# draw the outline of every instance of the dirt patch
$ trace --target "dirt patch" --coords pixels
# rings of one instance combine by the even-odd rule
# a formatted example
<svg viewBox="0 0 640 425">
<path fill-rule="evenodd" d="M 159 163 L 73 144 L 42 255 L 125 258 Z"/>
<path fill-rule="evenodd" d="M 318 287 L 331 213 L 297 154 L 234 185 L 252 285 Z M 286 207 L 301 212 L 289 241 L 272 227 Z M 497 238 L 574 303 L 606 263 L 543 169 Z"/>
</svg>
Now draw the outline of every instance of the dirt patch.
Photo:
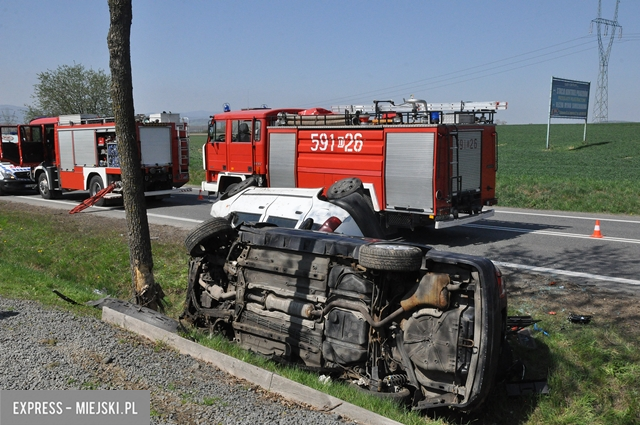
<svg viewBox="0 0 640 425">
<path fill-rule="evenodd" d="M 604 323 L 624 329 L 628 335 L 638 339 L 640 335 L 640 298 L 637 288 L 622 284 L 618 287 L 604 286 L 579 280 L 567 280 L 548 275 L 516 272 L 504 270 L 507 280 L 509 305 L 517 309 L 515 313 L 524 315 L 535 314 L 537 319 L 544 320 L 546 315 L 554 315 L 567 317 L 571 314 L 591 316 L 593 323 Z"/>
</svg>

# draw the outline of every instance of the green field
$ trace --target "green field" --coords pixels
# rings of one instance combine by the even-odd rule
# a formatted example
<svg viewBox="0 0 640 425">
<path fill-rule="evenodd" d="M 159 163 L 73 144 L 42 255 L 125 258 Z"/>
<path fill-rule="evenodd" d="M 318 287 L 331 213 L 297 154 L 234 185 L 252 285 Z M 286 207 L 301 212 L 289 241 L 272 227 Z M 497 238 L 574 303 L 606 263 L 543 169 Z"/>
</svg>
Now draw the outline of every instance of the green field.
<svg viewBox="0 0 640 425">
<path fill-rule="evenodd" d="M 496 188 L 499 205 L 512 207 L 626 214 L 640 214 L 640 123 L 617 123 L 613 124 L 588 124 L 587 129 L 587 141 L 583 143 L 583 124 L 552 124 L 550 131 L 550 149 L 546 149 L 546 125 L 498 125 L 498 155 L 499 159 Z"/>
<path fill-rule="evenodd" d="M 206 141 L 206 135 L 202 134 L 192 134 L 190 137 L 190 165 L 189 169 L 190 175 L 189 185 L 200 186 L 201 182 L 205 180 L 205 174 L 203 168 L 202 146 Z"/>
</svg>

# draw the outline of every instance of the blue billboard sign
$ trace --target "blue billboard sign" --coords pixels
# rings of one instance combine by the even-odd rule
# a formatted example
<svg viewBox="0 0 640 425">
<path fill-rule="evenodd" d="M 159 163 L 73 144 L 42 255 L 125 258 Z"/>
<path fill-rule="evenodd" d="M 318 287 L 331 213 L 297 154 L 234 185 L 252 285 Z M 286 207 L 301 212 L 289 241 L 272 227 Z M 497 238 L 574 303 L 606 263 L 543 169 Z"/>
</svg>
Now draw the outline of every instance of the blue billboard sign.
<svg viewBox="0 0 640 425">
<path fill-rule="evenodd" d="M 550 108 L 550 118 L 566 118 L 587 119 L 589 99 L 590 82 L 585 82 L 563 79 L 552 77 L 551 101 Z"/>
</svg>

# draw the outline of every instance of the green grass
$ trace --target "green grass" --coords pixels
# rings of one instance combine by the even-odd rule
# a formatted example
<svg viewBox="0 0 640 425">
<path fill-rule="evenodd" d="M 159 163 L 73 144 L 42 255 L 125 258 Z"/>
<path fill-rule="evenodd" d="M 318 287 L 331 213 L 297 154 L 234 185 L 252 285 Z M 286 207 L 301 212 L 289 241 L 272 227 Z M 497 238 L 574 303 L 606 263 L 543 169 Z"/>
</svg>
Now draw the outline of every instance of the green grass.
<svg viewBox="0 0 640 425">
<path fill-rule="evenodd" d="M 129 299 L 131 292 L 131 278 L 129 266 L 129 252 L 125 228 L 119 229 L 98 229 L 100 221 L 96 218 L 96 228 L 88 228 L 70 220 L 64 220 L 60 215 L 68 215 L 67 211 L 59 212 L 52 209 L 50 215 L 25 214 L 20 211 L 8 211 L 0 209 L 0 294 L 9 297 L 40 300 L 44 305 L 71 306 L 52 292 L 55 289 L 79 303 L 108 296 L 124 299 Z M 173 314 L 182 310 L 187 270 L 187 260 L 184 247 L 151 241 L 154 258 L 154 273 L 156 281 L 160 283 L 166 295 L 168 313 Z M 73 307 L 80 311 L 86 307 Z"/>
<path fill-rule="evenodd" d="M 552 124 L 550 130 L 550 149 L 546 149 L 546 125 L 498 125 L 499 147 L 499 164 L 496 189 L 499 205 L 512 207 L 626 214 L 638 214 L 640 208 L 640 123 L 589 124 L 587 128 L 587 142 L 582 143 L 584 125 L 580 124 Z"/>
<path fill-rule="evenodd" d="M 637 331 L 615 325 L 596 316 L 590 325 L 570 324 L 563 315 L 550 316 L 543 306 L 529 306 L 525 309 L 517 301 L 512 303 L 512 315 L 530 314 L 543 320 L 538 324 L 548 335 L 534 331 L 537 348 L 533 350 L 525 349 L 516 342 L 512 343 L 517 357 L 523 360 L 527 367 L 526 380 L 547 380 L 551 394 L 511 399 L 507 398 L 503 389 L 497 389 L 487 402 L 484 409 L 491 423 L 554 424 L 588 425 L 595 424 L 607 425 L 611 424 L 630 425 L 639 423 L 640 419 L 640 344 Z"/>
</svg>

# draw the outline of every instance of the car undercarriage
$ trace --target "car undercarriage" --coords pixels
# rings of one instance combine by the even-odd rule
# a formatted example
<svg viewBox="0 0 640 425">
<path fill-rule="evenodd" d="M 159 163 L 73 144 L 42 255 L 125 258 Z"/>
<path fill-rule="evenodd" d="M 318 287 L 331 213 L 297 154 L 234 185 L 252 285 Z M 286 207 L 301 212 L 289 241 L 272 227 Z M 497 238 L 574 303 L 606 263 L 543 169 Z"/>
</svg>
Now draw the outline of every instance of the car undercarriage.
<svg viewBox="0 0 640 425">
<path fill-rule="evenodd" d="M 451 406 L 467 411 L 480 405 L 493 385 L 506 332 L 506 293 L 500 272 L 489 259 L 438 251 L 424 245 L 378 240 L 305 230 L 279 228 L 262 223 L 243 225 L 233 229 L 225 219 L 213 218 L 203 223 L 188 236 L 185 244 L 191 256 L 186 306 L 182 317 L 198 327 L 223 334 L 244 348 L 278 360 L 345 380 L 378 395 L 407 400 L 415 410 Z"/>
</svg>

